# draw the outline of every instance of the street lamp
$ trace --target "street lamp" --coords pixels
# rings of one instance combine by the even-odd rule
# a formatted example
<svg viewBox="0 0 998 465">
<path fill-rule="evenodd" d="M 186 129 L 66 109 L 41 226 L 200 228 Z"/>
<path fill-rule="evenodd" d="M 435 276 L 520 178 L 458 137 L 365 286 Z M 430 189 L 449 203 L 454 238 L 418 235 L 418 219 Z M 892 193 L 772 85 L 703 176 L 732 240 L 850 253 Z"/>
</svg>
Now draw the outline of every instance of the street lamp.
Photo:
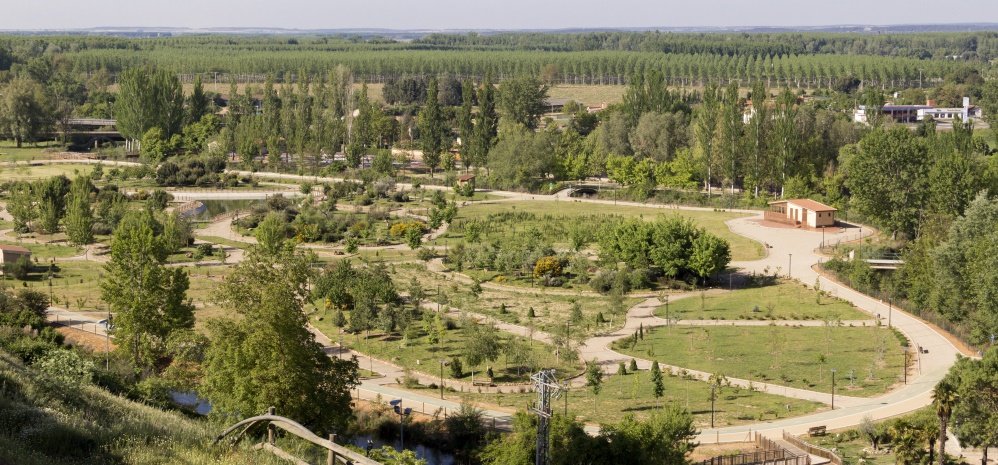
<svg viewBox="0 0 998 465">
<path fill-rule="evenodd" d="M 833 368 L 831 370 L 832 378 L 831 405 L 831 409 L 833 409 L 834 411 L 835 406 L 834 402 L 835 394 L 835 380 L 836 370 L 837 369 Z"/>
<path fill-rule="evenodd" d="M 404 419 L 411 414 L 411 408 L 402 408 L 401 405 L 402 399 L 395 399 L 390 401 L 390 403 L 393 407 L 394 412 L 399 415 L 400 419 L 400 448 L 404 450 Z"/>
<path fill-rule="evenodd" d="M 788 279 L 792 277 L 791 267 L 792 269 L 792 253 L 788 253 L 788 268 L 787 273 Z"/>
<path fill-rule="evenodd" d="M 444 400 L 444 391 L 443 374 L 443 370 L 444 366 L 448 364 L 447 360 L 441 359 L 439 360 L 440 364 L 440 398 Z"/>
</svg>

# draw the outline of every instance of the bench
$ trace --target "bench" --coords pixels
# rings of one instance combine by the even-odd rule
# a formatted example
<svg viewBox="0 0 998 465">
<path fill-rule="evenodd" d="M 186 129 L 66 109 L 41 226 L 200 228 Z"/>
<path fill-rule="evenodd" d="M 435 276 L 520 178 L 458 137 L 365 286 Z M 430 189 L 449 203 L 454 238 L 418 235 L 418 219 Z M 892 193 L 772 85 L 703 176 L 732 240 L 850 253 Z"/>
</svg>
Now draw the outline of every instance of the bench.
<svg viewBox="0 0 998 465">
<path fill-rule="evenodd" d="M 826 435 L 826 426 L 822 425 L 823 426 L 818 426 L 812 427 L 808 429 L 808 435 L 812 437 L 818 436 L 822 436 Z"/>
</svg>

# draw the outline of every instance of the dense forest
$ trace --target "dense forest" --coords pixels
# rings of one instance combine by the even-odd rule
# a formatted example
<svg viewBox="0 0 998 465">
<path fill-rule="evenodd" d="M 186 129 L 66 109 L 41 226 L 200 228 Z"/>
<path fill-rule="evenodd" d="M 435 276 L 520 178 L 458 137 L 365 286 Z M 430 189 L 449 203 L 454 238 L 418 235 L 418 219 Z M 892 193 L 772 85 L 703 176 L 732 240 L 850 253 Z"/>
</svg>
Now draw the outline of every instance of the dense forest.
<svg viewBox="0 0 998 465">
<path fill-rule="evenodd" d="M 984 67 L 998 55 L 998 37 L 995 33 L 887 35 L 829 34 L 676 34 L 615 32 L 576 34 L 431 35 L 408 43 L 392 40 L 313 36 L 289 38 L 270 36 L 190 36 L 148 39 L 101 37 L 8 37 L 0 39 L 0 71 L 10 66 L 15 57 L 54 56 L 75 72 L 88 74 L 102 69 L 114 74 L 139 64 L 154 64 L 178 74 L 199 73 L 217 77 L 215 73 L 253 75 L 262 82 L 263 75 L 272 74 L 280 81 L 304 72 L 310 75 L 323 74 L 336 65 L 347 65 L 360 80 L 381 82 L 407 74 L 449 74 L 478 79 L 490 74 L 499 80 L 518 75 L 542 75 L 551 83 L 582 84 L 624 84 L 629 76 L 655 70 L 661 72 L 669 85 L 702 85 L 709 81 L 724 83 L 734 79 L 746 84 L 763 79 L 769 87 L 829 88 L 842 78 L 885 87 L 921 87 L 940 82 L 948 75 Z"/>
</svg>

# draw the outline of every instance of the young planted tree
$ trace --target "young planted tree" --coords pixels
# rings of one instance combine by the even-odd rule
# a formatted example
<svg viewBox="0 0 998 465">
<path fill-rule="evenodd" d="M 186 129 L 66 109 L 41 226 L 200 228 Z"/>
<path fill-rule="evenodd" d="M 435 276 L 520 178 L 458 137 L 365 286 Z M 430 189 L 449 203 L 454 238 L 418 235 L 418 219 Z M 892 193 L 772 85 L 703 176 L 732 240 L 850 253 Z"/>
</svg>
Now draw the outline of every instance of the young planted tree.
<svg viewBox="0 0 998 465">
<path fill-rule="evenodd" d="M 25 233 L 30 231 L 33 222 L 37 219 L 38 211 L 31 183 L 20 181 L 12 184 L 8 189 L 8 196 L 6 208 L 13 220 L 14 226 L 14 231 L 20 233 Z"/>
<path fill-rule="evenodd" d="M 664 379 L 659 365 L 657 360 L 652 362 L 650 373 L 651 381 L 653 388 L 653 394 L 656 399 L 659 399 L 664 396 Z"/>
<path fill-rule="evenodd" d="M 92 209 L 90 196 L 94 187 L 89 177 L 82 176 L 76 178 L 71 185 L 68 197 L 68 206 L 64 222 L 67 235 L 72 243 L 79 245 L 89 244 L 93 242 L 94 236 L 93 229 L 95 222 Z"/>
<path fill-rule="evenodd" d="M 586 386 L 590 388 L 594 395 L 594 413 L 596 412 L 598 395 L 601 392 L 603 380 L 603 372 L 601 367 L 597 360 L 593 359 L 591 362 L 587 363 L 586 372 Z"/>
</svg>

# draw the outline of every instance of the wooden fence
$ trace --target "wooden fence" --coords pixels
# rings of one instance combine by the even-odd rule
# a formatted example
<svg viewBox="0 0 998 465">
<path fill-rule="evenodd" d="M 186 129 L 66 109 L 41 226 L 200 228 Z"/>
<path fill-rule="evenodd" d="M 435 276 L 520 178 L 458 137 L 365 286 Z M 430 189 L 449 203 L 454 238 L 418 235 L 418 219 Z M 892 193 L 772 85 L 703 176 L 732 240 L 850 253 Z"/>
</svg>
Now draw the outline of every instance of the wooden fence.
<svg viewBox="0 0 998 465">
<path fill-rule="evenodd" d="M 843 465 L 842 458 L 833 452 L 827 449 L 807 443 L 794 436 L 783 431 L 783 439 L 788 442 L 806 452 L 809 454 L 828 459 L 833 465 Z"/>
<path fill-rule="evenodd" d="M 774 441 L 756 433 L 755 436 L 755 442 L 761 450 L 748 453 L 718 456 L 701 462 L 698 465 L 754 465 L 758 464 L 775 465 L 810 465 L 810 456 L 806 455 L 797 455 L 789 451 L 782 447 Z"/>
</svg>

